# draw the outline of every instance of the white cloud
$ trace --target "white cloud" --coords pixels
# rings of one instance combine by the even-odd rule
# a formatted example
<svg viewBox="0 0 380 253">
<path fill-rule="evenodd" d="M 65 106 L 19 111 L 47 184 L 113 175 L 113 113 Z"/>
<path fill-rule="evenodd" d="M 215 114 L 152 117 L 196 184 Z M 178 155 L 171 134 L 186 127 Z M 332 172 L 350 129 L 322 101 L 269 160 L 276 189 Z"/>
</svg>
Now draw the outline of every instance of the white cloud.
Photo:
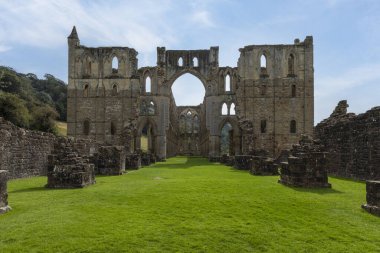
<svg viewBox="0 0 380 253">
<path fill-rule="evenodd" d="M 9 47 L 13 44 L 17 44 L 43 48 L 58 48 L 66 44 L 66 39 L 73 25 L 77 25 L 79 36 L 86 46 L 88 41 L 95 43 L 103 43 L 109 45 L 120 45 L 129 46 L 144 52 L 153 52 L 156 46 L 164 42 L 169 43 L 175 41 L 169 29 L 157 29 L 165 25 L 164 14 L 170 7 L 171 1 L 165 1 L 159 5 L 155 2 L 151 1 L 129 2 L 125 1 L 111 3 L 91 1 L 86 3 L 73 0 L 46 1 L 42 0 L 20 1 L 0 1 L 2 8 L 2 13 L 0 17 L 0 22 L 2 25 L 0 32 L 0 41 L 3 41 L 3 47 Z"/>
<path fill-rule="evenodd" d="M 192 23 L 200 25 L 204 27 L 214 27 L 215 25 L 213 21 L 212 20 L 211 15 L 208 11 L 204 10 L 197 10 L 193 12 L 190 19 L 191 19 Z"/>
<path fill-rule="evenodd" d="M 11 47 L 3 45 L 0 45 L 0 52 L 5 52 L 11 50 Z"/>
</svg>

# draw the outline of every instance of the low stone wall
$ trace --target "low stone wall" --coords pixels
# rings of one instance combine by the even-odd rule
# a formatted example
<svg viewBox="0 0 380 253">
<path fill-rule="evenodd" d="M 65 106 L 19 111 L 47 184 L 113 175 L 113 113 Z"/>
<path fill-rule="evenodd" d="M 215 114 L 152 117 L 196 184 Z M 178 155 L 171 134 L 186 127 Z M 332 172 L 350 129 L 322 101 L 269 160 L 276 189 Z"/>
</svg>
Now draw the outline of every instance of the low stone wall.
<svg viewBox="0 0 380 253">
<path fill-rule="evenodd" d="M 130 154 L 126 156 L 126 169 L 136 169 L 134 170 L 141 168 L 141 155 L 136 153 L 132 154 Z"/>
<path fill-rule="evenodd" d="M 210 156 L 209 158 L 209 162 L 213 163 L 220 162 L 221 158 L 220 156 Z"/>
<path fill-rule="evenodd" d="M 47 174 L 48 180 L 46 187 L 51 188 L 81 188 L 95 183 L 95 179 L 94 164 L 89 163 L 89 158 L 85 156 L 81 156 L 77 151 L 74 146 L 74 141 L 64 138 L 58 138 L 54 146 L 54 153 L 49 156 L 49 163 L 48 170 Z"/>
<path fill-rule="evenodd" d="M 236 169 L 243 170 L 250 170 L 252 167 L 252 156 L 250 155 L 236 155 L 235 158 L 235 162 L 234 166 Z"/>
<path fill-rule="evenodd" d="M 253 156 L 252 159 L 252 167 L 250 171 L 252 175 L 278 175 L 278 164 L 274 162 L 274 160 L 272 158 L 268 157 L 257 156 Z"/>
<path fill-rule="evenodd" d="M 312 188 L 317 187 L 324 187 L 328 188 L 332 186 L 328 183 L 328 179 L 326 167 L 326 153 L 321 151 L 322 148 L 319 143 L 314 142 L 310 138 L 303 136 L 301 140 L 299 145 L 294 145 L 291 151 L 291 155 L 288 157 L 288 162 L 283 162 L 281 163 L 279 183 L 286 185 L 298 187 Z"/>
<path fill-rule="evenodd" d="M 9 179 L 43 175 L 47 175 L 48 165 L 48 157 L 54 150 L 54 145 L 58 140 L 59 138 L 52 134 L 38 131 L 33 131 L 20 128 L 0 117 L 0 170 L 7 170 Z M 96 152 L 99 145 L 95 141 L 89 140 L 76 140 L 72 143 L 80 155 L 90 155 Z"/>
<path fill-rule="evenodd" d="M 125 172 L 126 164 L 126 152 L 124 146 L 103 146 L 98 148 L 98 152 L 93 155 L 90 159 L 95 166 L 95 170 L 96 174 L 105 175 L 120 175 Z"/>
<path fill-rule="evenodd" d="M 327 166 L 329 174 L 343 177 L 364 180 L 380 180 L 380 107 L 375 107 L 365 113 L 358 115 L 351 113 L 347 113 L 348 101 L 340 101 L 338 105 L 329 118 L 324 120 L 315 127 L 315 137 L 321 140 L 327 152 Z"/>
<path fill-rule="evenodd" d="M 367 192 L 366 196 L 367 204 L 362 205 L 362 209 L 363 208 L 370 213 L 380 216 L 380 181 L 367 181 L 366 184 L 366 192 Z"/>
<path fill-rule="evenodd" d="M 0 170 L 8 170 L 8 178 L 18 178 L 42 175 L 46 175 L 48 164 L 48 155 L 52 152 L 56 138 L 53 134 L 49 134 L 43 132 L 26 130 L 18 127 L 0 117 Z"/>
<path fill-rule="evenodd" d="M 11 209 L 8 205 L 8 200 L 7 185 L 8 177 L 7 175 L 7 171 L 1 170 L 0 171 L 0 214 L 4 213 L 10 210 Z"/>
</svg>

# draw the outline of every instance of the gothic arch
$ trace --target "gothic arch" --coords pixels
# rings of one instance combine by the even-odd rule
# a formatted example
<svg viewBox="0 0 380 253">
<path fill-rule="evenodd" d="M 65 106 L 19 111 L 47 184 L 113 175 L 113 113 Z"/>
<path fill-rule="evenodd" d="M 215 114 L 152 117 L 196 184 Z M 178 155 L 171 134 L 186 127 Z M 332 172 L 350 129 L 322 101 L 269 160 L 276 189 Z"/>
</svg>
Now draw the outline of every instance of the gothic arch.
<svg viewBox="0 0 380 253">
<path fill-rule="evenodd" d="M 188 68 L 190 69 L 186 69 L 180 70 L 173 74 L 170 78 L 166 83 L 170 89 L 171 89 L 175 81 L 181 76 L 188 73 L 193 75 L 199 79 L 202 83 L 206 92 L 207 88 L 207 78 L 198 71 L 199 70 L 192 69 Z"/>
<path fill-rule="evenodd" d="M 237 135 L 238 136 L 240 136 L 241 133 L 237 119 L 230 117 L 224 117 L 220 122 L 218 126 L 218 132 L 220 133 L 223 127 L 226 123 L 230 123 L 232 127 L 232 128 Z"/>
</svg>

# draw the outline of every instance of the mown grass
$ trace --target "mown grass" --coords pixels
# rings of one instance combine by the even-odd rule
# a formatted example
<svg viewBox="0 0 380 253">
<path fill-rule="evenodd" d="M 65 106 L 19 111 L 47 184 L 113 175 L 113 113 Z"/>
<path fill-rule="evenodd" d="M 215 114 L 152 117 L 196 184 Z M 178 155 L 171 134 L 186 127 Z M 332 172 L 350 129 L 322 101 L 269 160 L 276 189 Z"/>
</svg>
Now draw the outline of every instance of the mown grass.
<svg viewBox="0 0 380 253">
<path fill-rule="evenodd" d="M 66 122 L 56 121 L 56 125 L 58 133 L 58 135 L 63 136 L 67 136 L 67 124 Z"/>
<path fill-rule="evenodd" d="M 253 176 L 245 171 L 240 171 L 218 164 L 211 164 L 202 158 L 175 157 L 165 162 L 130 172 L 122 176 L 98 177 L 95 185 L 82 189 L 60 190 L 45 189 L 46 177 L 13 180 L 9 182 L 9 201 L 14 210 L 0 217 L 0 252 L 378 252 L 380 248 L 380 219 L 363 211 L 360 206 L 365 200 L 365 183 L 330 178 L 333 189 L 301 189 L 286 187 L 277 183 L 278 176 L 267 177 Z"/>
</svg>

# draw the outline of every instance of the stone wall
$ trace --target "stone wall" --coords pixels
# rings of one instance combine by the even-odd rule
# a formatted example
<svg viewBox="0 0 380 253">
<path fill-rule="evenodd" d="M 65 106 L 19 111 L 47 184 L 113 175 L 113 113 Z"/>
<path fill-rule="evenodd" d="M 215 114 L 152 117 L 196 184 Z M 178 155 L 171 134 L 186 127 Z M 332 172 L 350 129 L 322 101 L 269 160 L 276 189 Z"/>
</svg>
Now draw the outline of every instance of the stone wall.
<svg viewBox="0 0 380 253">
<path fill-rule="evenodd" d="M 43 175 L 47 175 L 48 163 L 48 155 L 52 153 L 54 149 L 54 144 L 59 140 L 55 135 L 43 132 L 27 130 L 16 126 L 0 117 L 0 170 L 7 170 L 9 179 Z M 73 144 L 75 148 L 80 154 L 88 156 L 94 154 L 98 148 L 97 142 L 93 140 L 85 140 L 77 139 Z"/>
<path fill-rule="evenodd" d="M 348 102 L 344 100 L 340 102 L 329 118 L 324 120 L 316 126 L 315 131 L 316 138 L 320 139 L 326 150 L 329 154 L 327 156 L 327 163 L 328 173 L 332 175 L 363 180 L 375 179 L 380 180 L 380 107 L 375 107 L 365 113 L 357 115 L 351 113 L 347 113 Z"/>
<path fill-rule="evenodd" d="M 90 163 L 89 158 L 85 156 L 80 155 L 78 151 L 76 150 L 74 141 L 63 137 L 60 137 L 55 141 L 53 154 L 48 156 L 48 169 L 47 173 L 48 181 L 46 187 L 51 188 L 81 188 L 95 183 L 95 179 L 94 164 Z"/>
<path fill-rule="evenodd" d="M 51 134 L 35 131 L 26 130 L 18 127 L 0 117 L 0 170 L 8 170 L 8 178 L 17 178 L 41 175 L 46 175 L 48 163 L 48 156 L 52 151 L 56 137 Z"/>
</svg>

